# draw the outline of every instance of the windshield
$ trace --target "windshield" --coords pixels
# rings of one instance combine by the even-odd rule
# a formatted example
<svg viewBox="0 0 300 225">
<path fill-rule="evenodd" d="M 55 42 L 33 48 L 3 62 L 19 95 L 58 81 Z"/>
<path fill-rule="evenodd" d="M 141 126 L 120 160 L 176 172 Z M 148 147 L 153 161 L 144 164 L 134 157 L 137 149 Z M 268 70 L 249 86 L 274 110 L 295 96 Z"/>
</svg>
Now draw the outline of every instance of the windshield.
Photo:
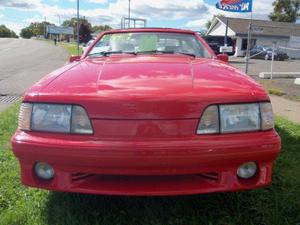
<svg viewBox="0 0 300 225">
<path fill-rule="evenodd" d="M 154 32 L 134 32 L 132 33 L 122 33 L 108 34 L 103 36 L 97 43 L 89 53 L 88 56 L 107 56 L 108 54 L 132 53 L 137 54 L 156 54 L 160 53 L 177 54 L 181 54 L 192 55 L 196 57 L 211 58 L 211 56 L 207 50 L 197 38 L 194 34 L 190 34 Z"/>
</svg>

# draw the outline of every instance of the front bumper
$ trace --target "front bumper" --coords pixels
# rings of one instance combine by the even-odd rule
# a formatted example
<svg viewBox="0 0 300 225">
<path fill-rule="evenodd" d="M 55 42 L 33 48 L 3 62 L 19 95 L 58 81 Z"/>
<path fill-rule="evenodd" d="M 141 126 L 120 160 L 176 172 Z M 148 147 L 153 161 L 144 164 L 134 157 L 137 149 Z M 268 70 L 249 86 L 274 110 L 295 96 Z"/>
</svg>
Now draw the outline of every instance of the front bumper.
<svg viewBox="0 0 300 225">
<path fill-rule="evenodd" d="M 272 179 L 272 165 L 280 150 L 280 138 L 276 132 L 273 131 L 239 134 L 198 136 L 187 138 L 171 139 L 173 138 L 125 140 L 95 140 L 73 135 L 54 135 L 17 131 L 12 140 L 13 151 L 20 161 L 22 182 L 26 185 L 51 190 L 69 192 L 116 195 L 132 195 L 136 196 L 153 195 L 182 195 L 243 190 L 259 188 L 270 184 Z M 258 164 L 259 170 L 257 176 L 248 180 L 240 180 L 236 174 L 237 168 L 242 164 L 253 160 Z M 39 180 L 34 173 L 33 168 L 36 162 L 45 162 L 54 167 L 55 177 L 50 181 Z"/>
</svg>

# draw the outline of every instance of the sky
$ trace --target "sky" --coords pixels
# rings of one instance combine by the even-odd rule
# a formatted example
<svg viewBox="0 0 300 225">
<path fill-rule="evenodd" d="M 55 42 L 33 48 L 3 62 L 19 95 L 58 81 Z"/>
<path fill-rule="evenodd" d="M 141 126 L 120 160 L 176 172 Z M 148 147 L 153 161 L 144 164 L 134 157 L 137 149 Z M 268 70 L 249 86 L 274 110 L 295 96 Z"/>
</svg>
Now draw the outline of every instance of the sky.
<svg viewBox="0 0 300 225">
<path fill-rule="evenodd" d="M 181 28 L 195 30 L 201 30 L 205 28 L 205 23 L 215 15 L 221 13 L 227 16 L 236 17 L 241 17 L 250 18 L 249 13 L 230 13 L 221 11 L 215 8 L 215 5 L 218 0 L 131 0 L 132 17 L 147 19 L 148 27 L 164 27 Z M 57 25 L 61 22 L 72 17 L 76 16 L 76 0 L 0 0 L 0 24 L 4 24 L 18 34 L 22 28 L 27 26 L 32 22 L 40 22 L 46 20 Z M 107 24 L 115 28 L 120 28 L 121 17 L 128 17 L 128 0 L 80 0 L 80 16 L 84 16 L 94 25 L 102 25 Z M 273 10 L 272 3 L 275 0 L 254 0 L 254 12 L 253 17 L 260 19 L 268 19 L 268 14 Z"/>
</svg>

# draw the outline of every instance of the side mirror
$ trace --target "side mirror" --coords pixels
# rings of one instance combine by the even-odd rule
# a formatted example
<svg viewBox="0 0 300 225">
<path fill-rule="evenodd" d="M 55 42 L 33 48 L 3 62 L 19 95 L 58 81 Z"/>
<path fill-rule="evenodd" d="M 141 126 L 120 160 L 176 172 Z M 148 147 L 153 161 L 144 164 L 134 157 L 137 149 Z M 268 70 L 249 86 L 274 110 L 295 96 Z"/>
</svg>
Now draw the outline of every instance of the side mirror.
<svg viewBox="0 0 300 225">
<path fill-rule="evenodd" d="M 226 54 L 218 54 L 217 57 L 218 60 L 228 63 L 229 59 L 229 56 Z"/>
<path fill-rule="evenodd" d="M 76 55 L 72 55 L 69 59 L 70 64 L 71 63 L 76 61 L 80 61 L 81 56 Z"/>
</svg>

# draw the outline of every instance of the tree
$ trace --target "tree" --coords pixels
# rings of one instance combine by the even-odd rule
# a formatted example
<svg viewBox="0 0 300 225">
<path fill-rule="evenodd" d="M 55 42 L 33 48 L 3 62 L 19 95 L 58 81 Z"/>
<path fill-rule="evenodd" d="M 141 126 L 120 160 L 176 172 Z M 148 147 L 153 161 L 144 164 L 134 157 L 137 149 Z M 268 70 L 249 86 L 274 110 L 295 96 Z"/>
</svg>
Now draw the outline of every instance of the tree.
<svg viewBox="0 0 300 225">
<path fill-rule="evenodd" d="M 47 22 L 34 22 L 30 24 L 28 28 L 32 30 L 33 35 L 36 36 L 44 35 L 45 31 L 45 27 L 49 25 L 53 25 L 51 23 Z"/>
<path fill-rule="evenodd" d="M 213 19 L 208 20 L 205 25 L 207 30 L 211 27 L 213 20 L 215 17 L 226 17 L 222 14 L 219 14 L 215 15 L 211 18 Z"/>
<path fill-rule="evenodd" d="M 269 16 L 269 17 L 272 21 L 283 22 L 294 22 L 297 20 L 297 16 L 299 16 L 298 11 L 300 8 L 300 0 L 277 0 L 273 3 L 274 9 L 274 10 Z"/>
<path fill-rule="evenodd" d="M 66 27 L 73 27 L 76 32 L 77 30 L 77 18 L 74 17 L 69 20 L 67 20 L 63 21 L 63 24 L 62 25 Z M 83 24 L 87 25 L 91 30 L 92 28 L 92 26 L 90 22 L 84 17 L 79 19 L 79 24 Z"/>
<path fill-rule="evenodd" d="M 84 17 L 79 19 L 79 41 L 82 42 L 86 43 L 93 37 L 91 36 L 92 30 L 92 26 L 90 22 Z M 75 36 L 77 36 L 77 18 L 74 17 L 69 20 L 65 20 L 62 25 L 68 27 L 72 27 L 74 28 Z"/>
<path fill-rule="evenodd" d="M 21 36 L 22 37 L 28 39 L 29 39 L 33 36 L 34 36 L 32 29 L 31 29 L 28 27 L 22 29 L 20 34 Z"/>
<path fill-rule="evenodd" d="M 105 31 L 113 29 L 108 25 L 96 25 L 92 27 L 92 32 L 95 33 L 99 33 Z"/>
<path fill-rule="evenodd" d="M 212 21 L 213 20 L 208 20 L 205 25 L 205 26 L 207 30 L 211 27 Z"/>
<path fill-rule="evenodd" d="M 12 38 L 16 38 L 18 37 L 15 32 L 11 30 L 4 25 L 0 25 L 0 37 Z"/>
<path fill-rule="evenodd" d="M 33 36 L 39 36 L 44 35 L 45 31 L 45 27 L 48 25 L 54 25 L 48 22 L 33 22 L 28 26 L 26 27 L 21 30 L 21 36 L 28 39 L 32 37 Z"/>
<path fill-rule="evenodd" d="M 79 32 L 79 36 L 80 42 L 86 43 L 92 39 L 91 33 L 91 29 L 87 24 L 83 23 L 81 25 L 80 23 Z"/>
</svg>

